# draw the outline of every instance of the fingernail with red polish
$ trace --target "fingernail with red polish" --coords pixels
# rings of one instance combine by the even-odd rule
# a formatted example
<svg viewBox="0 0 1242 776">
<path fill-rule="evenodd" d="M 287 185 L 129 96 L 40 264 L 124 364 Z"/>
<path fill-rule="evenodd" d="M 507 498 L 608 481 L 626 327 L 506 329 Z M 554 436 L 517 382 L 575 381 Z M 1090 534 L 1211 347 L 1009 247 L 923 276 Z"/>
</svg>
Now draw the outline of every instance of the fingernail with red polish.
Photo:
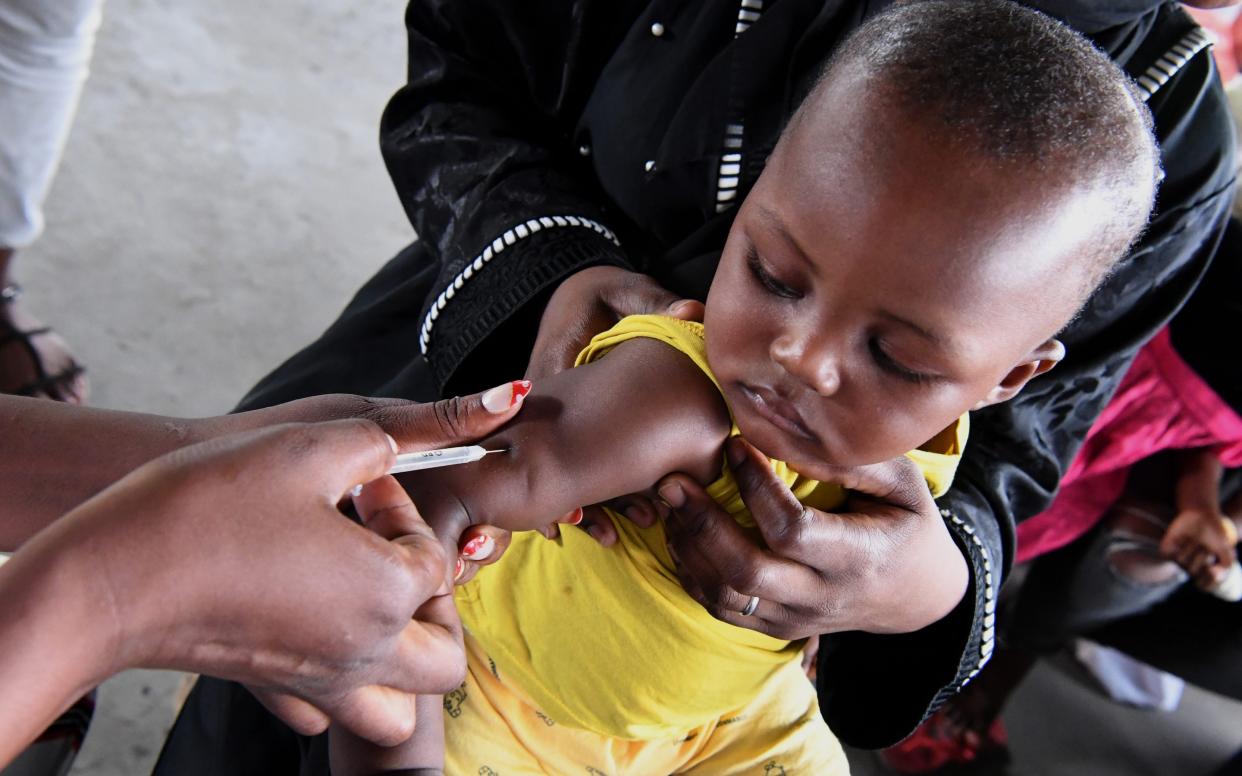
<svg viewBox="0 0 1242 776">
<path fill-rule="evenodd" d="M 487 559 L 491 555 L 495 548 L 495 543 L 491 536 L 485 534 L 481 534 L 468 541 L 461 550 L 461 555 L 469 560 L 480 561 Z"/>
<path fill-rule="evenodd" d="M 671 508 L 676 509 L 684 505 L 686 499 L 684 491 L 678 483 L 671 482 L 659 488 L 658 492 L 660 496 Z"/>
<path fill-rule="evenodd" d="M 522 401 L 532 388 L 532 383 L 527 380 L 517 380 L 490 389 L 483 394 L 482 402 L 486 410 L 493 414 L 501 414 L 506 412 Z"/>
<path fill-rule="evenodd" d="M 570 525 L 577 525 L 581 523 L 584 517 L 583 509 L 580 507 L 569 513 L 561 520 L 559 522 Z"/>
<path fill-rule="evenodd" d="M 458 579 L 462 576 L 465 567 L 463 561 L 458 557 L 455 564 L 454 580 Z"/>
<path fill-rule="evenodd" d="M 735 439 L 729 441 L 726 445 L 726 457 L 731 467 L 736 467 L 744 461 L 745 457 L 745 451 L 740 440 Z"/>
<path fill-rule="evenodd" d="M 511 382 L 512 390 L 512 395 L 509 406 L 511 407 L 521 403 L 531 390 L 533 386 L 532 382 L 528 380 L 519 380 Z"/>
</svg>

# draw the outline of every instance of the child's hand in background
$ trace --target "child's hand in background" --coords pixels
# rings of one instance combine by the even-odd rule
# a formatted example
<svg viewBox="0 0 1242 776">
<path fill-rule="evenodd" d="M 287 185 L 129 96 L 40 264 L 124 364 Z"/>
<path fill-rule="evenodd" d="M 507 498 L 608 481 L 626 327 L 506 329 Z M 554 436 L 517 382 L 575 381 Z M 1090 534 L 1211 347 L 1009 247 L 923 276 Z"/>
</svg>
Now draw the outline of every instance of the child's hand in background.
<svg viewBox="0 0 1242 776">
<path fill-rule="evenodd" d="M 1161 550 L 1165 557 L 1175 561 L 1190 574 L 1199 588 L 1209 590 L 1219 585 L 1224 579 L 1230 567 L 1237 562 L 1235 548 L 1238 538 L 1234 523 L 1218 509 L 1189 509 L 1180 511 L 1167 530 L 1161 542 Z"/>
<path fill-rule="evenodd" d="M 1165 557 L 1176 562 L 1189 573 L 1199 588 L 1211 591 L 1223 582 L 1231 567 L 1237 562 L 1235 549 L 1238 539 L 1237 527 L 1223 512 L 1220 503 L 1220 485 L 1224 468 L 1210 447 L 1184 450 L 1179 455 L 1179 470 L 1175 491 L 1177 515 L 1165 533 L 1160 550 Z"/>
</svg>

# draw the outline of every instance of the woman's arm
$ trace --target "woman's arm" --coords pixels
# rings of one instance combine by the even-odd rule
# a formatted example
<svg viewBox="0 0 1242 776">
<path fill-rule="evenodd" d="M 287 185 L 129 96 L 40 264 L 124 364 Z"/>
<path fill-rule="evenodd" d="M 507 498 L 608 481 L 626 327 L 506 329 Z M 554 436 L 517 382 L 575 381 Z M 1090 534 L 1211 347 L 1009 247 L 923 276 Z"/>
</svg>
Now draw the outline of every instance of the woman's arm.
<svg viewBox="0 0 1242 776">
<path fill-rule="evenodd" d="M 468 356 L 482 375 L 521 375 L 531 342 L 516 347 L 511 326 L 499 326 L 524 307 L 537 316 L 541 304 L 530 303 L 573 271 L 595 265 L 630 266 L 589 157 L 579 150 L 590 139 L 577 137 L 575 125 L 608 58 L 645 8 L 644 2 L 514 2 L 413 0 L 405 13 L 409 44 L 409 81 L 386 106 L 380 129 L 381 149 L 394 186 L 418 235 L 430 244 L 440 268 L 424 313 L 418 341 L 442 389 Z"/>
<path fill-rule="evenodd" d="M 395 459 L 390 441 L 373 422 L 338 420 L 332 423 L 283 425 L 194 445 L 146 464 L 37 534 L 0 568 L 0 769 L 78 696 L 113 673 L 130 667 L 170 668 L 232 678 L 260 689 L 269 708 L 301 733 L 322 732 L 330 718 L 363 736 L 390 744 L 409 736 L 414 694 L 442 692 L 460 683 L 464 665 L 459 624 L 444 582 L 445 554 L 397 482 L 383 475 Z M 370 531 L 343 517 L 336 505 L 359 481 L 370 483 L 354 501 Z"/>
<path fill-rule="evenodd" d="M 150 460 L 202 440 L 283 423 L 359 418 L 377 423 L 403 446 L 418 450 L 452 443 L 452 439 L 470 439 L 488 431 L 517 411 L 508 401 L 513 387 L 507 383 L 488 392 L 496 398 L 490 411 L 482 396 L 448 399 L 438 405 L 337 394 L 314 397 L 259 410 L 221 417 L 190 419 L 98 409 L 20 397 L 0 396 L 0 495 L 0 551 L 13 551 L 50 523 Z M 444 418 L 454 418 L 456 426 L 445 426 Z"/>
<path fill-rule="evenodd" d="M 46 525 L 148 461 L 170 451 L 205 439 L 209 422 L 96 409 L 21 397 L 0 396 L 0 429 L 4 429 L 0 451 L 0 551 L 13 551 Z"/>
</svg>

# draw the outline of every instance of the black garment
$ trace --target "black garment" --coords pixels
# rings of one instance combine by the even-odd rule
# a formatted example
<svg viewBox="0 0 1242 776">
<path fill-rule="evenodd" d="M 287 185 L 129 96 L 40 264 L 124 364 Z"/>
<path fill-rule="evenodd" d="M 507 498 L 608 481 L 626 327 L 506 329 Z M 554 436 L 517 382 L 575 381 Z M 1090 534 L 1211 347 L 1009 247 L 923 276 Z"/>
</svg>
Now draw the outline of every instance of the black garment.
<svg viewBox="0 0 1242 776">
<path fill-rule="evenodd" d="M 734 213 L 823 61 L 847 33 L 888 4 L 863 0 L 749 0 L 739 4 L 639 0 L 512 2 L 415 0 L 409 5 L 410 81 L 391 101 L 380 129 L 382 150 L 403 204 L 421 238 L 370 281 L 323 337 L 266 378 L 242 404 L 251 408 L 321 392 L 344 391 L 425 399 L 481 388 L 522 374 L 546 298 L 560 279 L 589 265 L 610 264 L 646 271 L 675 292 L 703 299 Z M 1206 51 L 1192 59 L 1151 101 L 1168 171 L 1156 219 L 1132 257 L 1065 335 L 1070 358 L 1008 405 L 978 414 L 954 489 L 941 501 L 950 530 L 969 560 L 973 581 L 962 604 L 941 622 L 909 635 L 838 634 L 824 641 L 819 677 L 822 711 L 842 741 L 861 746 L 883 746 L 903 736 L 975 671 L 992 646 L 992 601 L 1013 548 L 1014 521 L 1041 512 L 1091 422 L 1111 394 L 1137 347 L 1168 321 L 1190 293 L 1206 265 L 1232 195 L 1234 139 L 1223 96 Z M 1154 6 L 1094 35 L 1099 45 L 1137 75 L 1194 25 L 1174 5 Z M 189 700 L 196 724 L 177 723 L 158 770 L 168 774 L 276 772 L 206 766 L 200 752 L 228 745 L 230 724 L 245 725 L 222 707 L 195 709 L 200 693 Z M 1098 24 L 1095 0 L 1057 8 Z"/>
<path fill-rule="evenodd" d="M 1173 348 L 1186 362 L 1235 412 L 1242 414 L 1242 358 L 1237 357 L 1242 350 L 1237 341 L 1242 328 L 1242 222 L 1231 218 L 1223 236 L 1220 246 L 1204 279 L 1191 298 L 1170 324 L 1170 331 Z"/>
</svg>

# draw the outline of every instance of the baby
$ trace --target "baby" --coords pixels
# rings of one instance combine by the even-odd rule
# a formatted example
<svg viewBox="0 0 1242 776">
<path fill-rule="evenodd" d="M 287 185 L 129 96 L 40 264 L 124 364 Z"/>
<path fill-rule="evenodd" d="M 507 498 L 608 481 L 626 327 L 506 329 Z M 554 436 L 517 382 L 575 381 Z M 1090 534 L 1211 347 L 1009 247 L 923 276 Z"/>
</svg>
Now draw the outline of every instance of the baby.
<svg viewBox="0 0 1242 776">
<path fill-rule="evenodd" d="M 1048 18 L 1005 1 L 932 2 L 902 5 L 868 23 L 841 47 L 790 122 L 735 219 L 709 293 L 703 326 L 654 317 L 629 318 L 591 344 L 576 368 L 539 382 L 519 419 L 483 445 L 510 450 L 473 466 L 405 479 L 428 521 L 449 541 L 475 521 L 519 529 L 539 528 L 579 506 L 641 491 L 672 470 L 712 483 L 709 492 L 748 525 L 720 452 L 724 440 L 738 433 L 771 458 L 797 498 L 822 510 L 841 506 L 850 494 L 814 479 L 816 472 L 910 455 L 937 494 L 948 487 L 965 438 L 968 410 L 1007 400 L 1063 356 L 1055 337 L 1144 226 L 1158 179 L 1158 155 L 1145 110 L 1122 73 L 1086 41 Z M 445 757 L 449 773 L 846 773 L 849 765 L 818 712 L 814 690 L 798 670 L 800 646 L 716 620 L 680 589 L 661 525 L 643 529 L 620 519 L 618 546 L 606 550 L 573 528 L 550 542 L 533 533 L 518 534 L 505 557 L 458 590 L 457 601 L 467 633 L 468 675 L 464 685 L 444 699 L 444 733 L 424 702 L 414 738 L 394 750 L 378 750 L 333 732 L 333 773 L 439 769 Z M 745 615 L 765 617 L 761 599 Z"/>
</svg>

